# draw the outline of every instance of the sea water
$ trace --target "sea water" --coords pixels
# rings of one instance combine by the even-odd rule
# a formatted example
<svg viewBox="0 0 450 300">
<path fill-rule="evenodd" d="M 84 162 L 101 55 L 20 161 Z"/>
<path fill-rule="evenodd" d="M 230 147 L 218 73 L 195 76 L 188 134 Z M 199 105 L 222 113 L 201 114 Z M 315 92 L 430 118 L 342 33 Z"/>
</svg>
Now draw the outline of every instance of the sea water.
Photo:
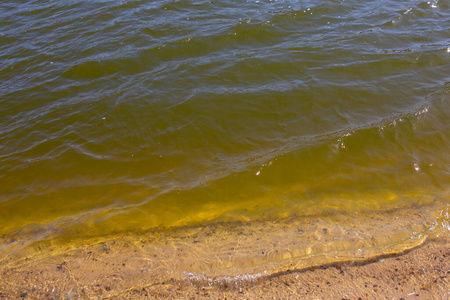
<svg viewBox="0 0 450 300">
<path fill-rule="evenodd" d="M 213 0 L 46 1 L 3 1 L 0 5 L 0 244 L 1 260 L 41 251 L 47 244 L 84 246 L 90 241 L 132 236 L 137 243 L 149 233 L 156 249 L 155 234 L 171 240 L 194 236 L 196 252 L 207 244 L 212 263 L 207 267 L 254 266 L 343 250 L 394 245 L 437 227 L 448 209 L 450 174 L 450 125 L 449 118 L 450 46 L 449 42 L 450 6 L 449 1 L 335 0 L 307 1 L 275 0 L 245 1 Z M 248 238 L 245 243 L 262 251 L 259 258 L 237 246 L 244 231 Z M 225 247 L 242 256 L 226 265 Z M 278 247 L 283 254 L 266 253 Z M 212 236 L 210 240 L 195 240 L 199 236 Z M 224 245 L 224 236 L 235 246 Z M 395 215 L 401 218 L 394 227 Z"/>
</svg>

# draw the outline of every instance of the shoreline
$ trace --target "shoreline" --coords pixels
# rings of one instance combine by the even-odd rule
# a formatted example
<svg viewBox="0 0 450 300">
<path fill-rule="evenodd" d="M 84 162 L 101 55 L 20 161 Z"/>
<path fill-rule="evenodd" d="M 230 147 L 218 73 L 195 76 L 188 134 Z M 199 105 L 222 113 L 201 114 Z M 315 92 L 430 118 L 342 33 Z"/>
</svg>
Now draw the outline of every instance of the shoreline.
<svg viewBox="0 0 450 300">
<path fill-rule="evenodd" d="M 318 299 L 446 299 L 450 297 L 450 238 L 433 237 L 420 246 L 401 254 L 357 263 L 349 261 L 326 266 L 318 266 L 301 270 L 292 270 L 274 274 L 254 280 L 241 281 L 237 284 L 209 285 L 196 284 L 185 280 L 170 280 L 158 283 L 140 285 L 126 288 L 119 283 L 125 279 L 112 276 L 97 281 L 93 280 L 90 285 L 78 286 L 78 290 L 70 288 L 61 293 L 54 292 L 47 276 L 43 270 L 23 272 L 2 272 L 3 282 L 0 294 L 0 299 L 37 298 L 69 299 L 78 297 L 93 299 L 168 299 L 172 298 L 193 299 L 255 299 L 263 297 L 269 299 Z M 56 281 L 63 287 L 71 287 L 78 279 L 70 262 L 52 267 L 54 276 L 58 274 L 63 275 Z"/>
<path fill-rule="evenodd" d="M 152 232 L 117 236 L 112 240 L 107 238 L 88 241 L 83 245 L 76 242 L 65 246 L 50 241 L 7 254 L 3 251 L 0 263 L 0 299 L 28 298 L 33 299 L 50 298 L 57 299 L 86 298 L 90 299 L 199 298 L 223 299 L 260 298 L 260 292 L 267 298 L 277 298 L 286 299 L 300 297 L 307 298 L 366 299 L 367 295 L 377 299 L 382 295 L 407 299 L 412 292 L 434 299 L 450 298 L 450 286 L 447 276 L 450 276 L 450 231 L 448 227 L 448 206 L 440 202 L 433 205 L 373 213 L 363 217 L 359 215 L 341 215 L 305 217 L 230 224 L 225 223 L 178 229 L 171 232 Z"/>
<path fill-rule="evenodd" d="M 450 241 L 433 238 L 417 248 L 409 250 L 402 254 L 358 263 L 347 262 L 334 264 L 329 266 L 319 266 L 302 270 L 294 270 L 271 275 L 253 282 L 239 285 L 205 286 L 173 282 L 130 290 L 123 294 L 111 297 L 111 299 L 119 299 L 131 296 L 136 299 L 152 298 L 215 299 L 259 299 L 263 298 L 272 299 L 432 299 L 446 299 L 450 297 Z"/>
</svg>

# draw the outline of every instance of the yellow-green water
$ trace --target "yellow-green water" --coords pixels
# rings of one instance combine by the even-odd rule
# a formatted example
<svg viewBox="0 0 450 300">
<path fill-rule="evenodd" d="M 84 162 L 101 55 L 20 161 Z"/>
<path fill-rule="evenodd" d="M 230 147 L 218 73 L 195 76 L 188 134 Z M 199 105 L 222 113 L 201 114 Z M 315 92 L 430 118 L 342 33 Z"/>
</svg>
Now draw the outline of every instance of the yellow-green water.
<svg viewBox="0 0 450 300">
<path fill-rule="evenodd" d="M 304 2 L 288 1 L 142 1 L 1 2 L 0 7 L 0 253 L 3 259 L 18 249 L 59 241 L 65 244 L 115 236 L 195 227 L 283 220 L 328 217 L 330 222 L 339 227 L 339 215 L 359 215 L 355 223 L 370 224 L 370 216 L 398 209 L 421 212 L 421 206 L 434 204 L 434 217 L 446 209 L 450 179 L 450 107 L 449 103 L 450 53 L 449 36 L 450 10 L 449 1 L 308 1 Z M 406 226 L 402 233 L 383 240 L 383 245 L 418 234 Z M 435 223 L 430 221 L 420 228 L 424 230 Z M 353 248 L 346 241 L 339 249 Z"/>
</svg>

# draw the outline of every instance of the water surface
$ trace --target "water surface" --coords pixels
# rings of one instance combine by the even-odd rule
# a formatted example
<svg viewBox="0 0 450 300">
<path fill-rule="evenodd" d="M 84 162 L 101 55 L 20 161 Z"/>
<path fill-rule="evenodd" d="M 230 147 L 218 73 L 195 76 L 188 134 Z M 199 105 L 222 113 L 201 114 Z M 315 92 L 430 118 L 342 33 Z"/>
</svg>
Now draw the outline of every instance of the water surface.
<svg viewBox="0 0 450 300">
<path fill-rule="evenodd" d="M 448 1 L 288 1 L 145 1 L 50 1 L 3 1 L 0 5 L 0 238 L 3 259 L 15 251 L 50 242 L 71 243 L 112 236 L 227 224 L 271 222 L 293 218 L 298 221 L 327 219 L 328 224 L 342 225 L 336 215 L 357 216 L 353 223 L 368 227 L 372 216 L 395 210 L 420 213 L 424 205 L 431 217 L 419 230 L 428 230 L 443 218 L 449 200 L 450 160 L 449 84 L 450 80 L 450 5 Z M 403 232 L 383 238 L 383 245 L 417 236 L 417 228 L 406 226 L 405 219 Z M 357 243 L 343 242 L 336 230 L 333 249 L 357 248 Z M 299 246 L 298 253 L 309 254 L 303 246 Z M 212 252 L 223 249 L 219 242 Z M 325 250 L 316 247 L 316 255 Z"/>
</svg>

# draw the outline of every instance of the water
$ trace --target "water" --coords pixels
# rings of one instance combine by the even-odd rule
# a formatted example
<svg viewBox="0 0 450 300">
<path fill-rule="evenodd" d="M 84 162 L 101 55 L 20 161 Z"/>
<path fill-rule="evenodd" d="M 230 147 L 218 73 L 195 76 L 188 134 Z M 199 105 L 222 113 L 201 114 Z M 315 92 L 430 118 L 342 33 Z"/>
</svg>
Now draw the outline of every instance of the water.
<svg viewBox="0 0 450 300">
<path fill-rule="evenodd" d="M 429 230 L 447 208 L 450 177 L 450 127 L 449 118 L 450 46 L 449 42 L 450 6 L 449 1 L 274 1 L 50 1 L 2 1 L 0 9 L 0 250 L 3 259 L 19 251 L 39 252 L 45 243 L 84 245 L 93 239 L 110 239 L 119 235 L 136 234 L 135 239 L 155 231 L 171 237 L 181 230 L 228 224 L 237 233 L 240 224 L 252 224 L 256 228 L 282 220 L 324 220 L 329 228 L 340 228 L 342 220 L 334 216 L 359 217 L 349 222 L 367 228 L 380 226 L 379 235 L 391 221 L 371 222 L 371 217 L 396 210 L 409 213 L 427 211 L 429 216 L 419 229 L 408 228 L 408 218 L 402 219 L 404 231 L 383 238 L 379 244 L 388 245 L 416 236 L 418 230 Z M 331 249 L 343 250 L 357 248 L 357 241 L 331 240 Z M 223 248 L 219 237 L 210 254 Z M 310 255 L 305 245 L 297 256 Z M 259 264 L 282 259 L 266 257 Z M 320 232 L 321 228 L 311 227 L 310 232 Z M 327 252 L 318 247 L 314 254 Z"/>
</svg>

